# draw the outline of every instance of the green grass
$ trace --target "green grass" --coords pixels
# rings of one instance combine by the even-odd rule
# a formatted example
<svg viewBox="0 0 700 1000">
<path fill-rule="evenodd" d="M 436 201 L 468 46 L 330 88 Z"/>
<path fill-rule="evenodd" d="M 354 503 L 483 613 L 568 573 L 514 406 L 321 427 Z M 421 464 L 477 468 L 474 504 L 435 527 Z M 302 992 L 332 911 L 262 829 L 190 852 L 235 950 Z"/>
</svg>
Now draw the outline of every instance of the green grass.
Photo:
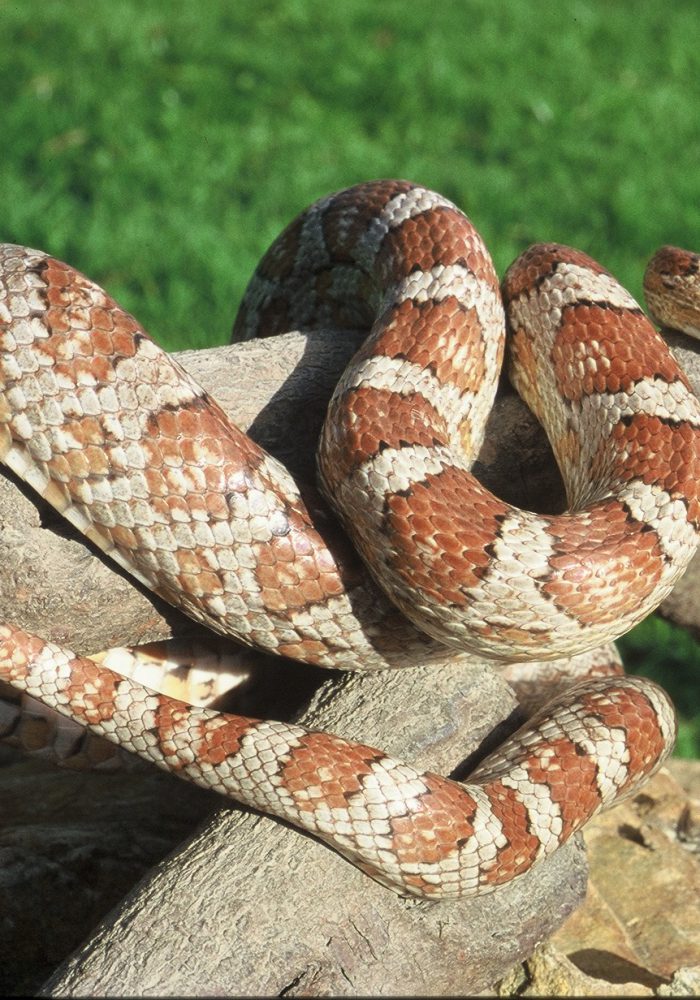
<svg viewBox="0 0 700 1000">
<path fill-rule="evenodd" d="M 49 250 L 98 280 L 168 348 L 224 343 L 249 273 L 267 244 L 296 212 L 321 194 L 373 176 L 405 176 L 435 188 L 467 209 L 488 242 L 500 272 L 529 241 L 558 240 L 579 246 L 609 266 L 638 297 L 645 258 L 662 242 L 697 245 L 700 231 L 698 0 L 678 0 L 671 6 L 638 0 L 456 0 L 428 6 L 406 0 L 249 0 L 52 0 L 0 1 L 0 238 Z"/>
</svg>

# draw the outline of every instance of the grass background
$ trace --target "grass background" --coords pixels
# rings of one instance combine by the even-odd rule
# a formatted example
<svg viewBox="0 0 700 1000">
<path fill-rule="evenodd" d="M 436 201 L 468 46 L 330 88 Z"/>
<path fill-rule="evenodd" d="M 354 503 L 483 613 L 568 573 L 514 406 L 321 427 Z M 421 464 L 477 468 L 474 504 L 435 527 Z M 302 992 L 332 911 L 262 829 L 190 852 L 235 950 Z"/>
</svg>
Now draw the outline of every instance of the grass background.
<svg viewBox="0 0 700 1000">
<path fill-rule="evenodd" d="M 533 240 L 556 240 L 576 245 L 602 261 L 639 298 L 644 262 L 658 244 L 700 245 L 699 8 L 696 0 L 678 0 L 671 6 L 641 0 L 457 0 L 426 6 L 406 0 L 322 0 L 89 0 L 0 0 L 0 238 L 49 250 L 98 280 L 168 348 L 224 343 L 247 278 L 268 243 L 297 211 L 324 193 L 375 176 L 404 176 L 431 186 L 460 204 L 480 227 L 501 273 L 517 253 Z M 700 753 L 700 656 L 689 637 L 653 619 L 623 641 L 631 669 L 661 671 L 683 718 L 680 749 L 686 756 Z"/>
</svg>

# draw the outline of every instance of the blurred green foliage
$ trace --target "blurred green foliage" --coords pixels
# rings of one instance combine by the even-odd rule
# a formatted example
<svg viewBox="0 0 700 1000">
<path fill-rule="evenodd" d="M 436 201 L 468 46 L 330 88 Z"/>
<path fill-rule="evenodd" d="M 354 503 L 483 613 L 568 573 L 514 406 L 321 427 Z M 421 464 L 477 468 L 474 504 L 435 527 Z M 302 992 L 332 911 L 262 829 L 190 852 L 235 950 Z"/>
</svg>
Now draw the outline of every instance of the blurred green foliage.
<svg viewBox="0 0 700 1000">
<path fill-rule="evenodd" d="M 471 215 L 489 244 L 500 273 L 527 242 L 555 239 L 578 246 L 601 260 L 639 297 L 645 260 L 661 242 L 697 246 L 700 241 L 700 129 L 700 56 L 697 0 L 677 0 L 672 6 L 628 0 L 461 0 L 428 6 L 397 0 L 239 0 L 147 0 L 0 0 L 0 238 L 45 249 L 74 264 L 102 284 L 168 348 L 224 343 L 247 278 L 268 243 L 299 209 L 326 192 L 372 177 L 401 176 L 422 182 L 453 199 Z M 630 658 L 674 665 L 674 675 L 687 677 L 676 701 L 691 720 L 682 738 L 682 752 L 698 751 L 697 651 L 688 638 L 652 621 L 624 642 Z"/>
<path fill-rule="evenodd" d="M 654 614 L 617 642 L 628 672 L 642 675 L 657 681 L 670 695 L 676 707 L 679 721 L 678 736 L 675 753 L 678 757 L 700 758 L 700 645 L 688 632 L 665 621 Z"/>
</svg>

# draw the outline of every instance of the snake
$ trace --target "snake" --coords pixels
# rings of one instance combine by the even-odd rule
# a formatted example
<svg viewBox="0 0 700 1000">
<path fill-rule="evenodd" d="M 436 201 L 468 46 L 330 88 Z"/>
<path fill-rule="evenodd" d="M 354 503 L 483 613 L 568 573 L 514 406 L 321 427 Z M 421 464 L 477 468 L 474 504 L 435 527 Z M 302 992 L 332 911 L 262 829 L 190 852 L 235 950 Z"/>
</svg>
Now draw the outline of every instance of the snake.
<svg viewBox="0 0 700 1000">
<path fill-rule="evenodd" d="M 360 328 L 369 331 L 334 390 L 318 446 L 319 488 L 360 558 L 319 512 L 316 496 L 232 423 L 214 399 L 94 282 L 46 253 L 10 244 L 0 246 L 0 459 L 100 548 L 151 590 L 209 629 L 255 648 L 331 669 L 387 669 L 427 662 L 451 647 L 500 664 L 573 657 L 622 635 L 654 609 L 672 589 L 697 548 L 700 408 L 684 373 L 640 306 L 609 272 L 582 251 L 552 243 L 535 244 L 519 255 L 500 284 L 486 245 L 469 219 L 450 200 L 411 181 L 366 182 L 322 198 L 296 217 L 263 256 L 246 291 L 233 328 L 237 339 L 326 326 L 344 335 Z M 599 810 L 635 793 L 673 749 L 676 721 L 670 698 L 652 681 L 615 674 L 578 681 L 547 703 L 463 782 L 417 770 L 380 750 L 289 723 L 255 719 L 186 704 L 6 621 L 0 625 L 0 679 L 158 766 L 313 833 L 377 881 L 402 895 L 434 900 L 475 896 L 509 884 L 561 846 Z M 568 510 L 556 516 L 523 511 L 492 495 L 472 474 L 505 357 L 510 380 L 545 428 L 566 488 Z M 694 332 L 684 292 L 698 258 L 664 247 L 650 264 L 644 284 L 657 322 Z M 668 297 L 683 308 L 665 313 Z"/>
</svg>

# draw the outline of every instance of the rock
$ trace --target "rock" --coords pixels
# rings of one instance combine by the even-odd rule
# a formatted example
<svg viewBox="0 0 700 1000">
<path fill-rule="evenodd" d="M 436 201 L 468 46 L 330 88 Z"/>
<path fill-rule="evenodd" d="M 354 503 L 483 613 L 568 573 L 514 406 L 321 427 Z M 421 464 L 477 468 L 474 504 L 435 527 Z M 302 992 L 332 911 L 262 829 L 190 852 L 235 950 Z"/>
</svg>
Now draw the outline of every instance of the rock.
<svg viewBox="0 0 700 1000">
<path fill-rule="evenodd" d="M 669 984 L 660 986 L 657 992 L 657 996 L 693 996 L 697 997 L 700 993 L 700 965 L 695 967 L 681 968 L 674 974 Z"/>
<path fill-rule="evenodd" d="M 626 973 L 619 971 L 626 981 L 617 982 L 608 976 L 603 978 L 585 973 L 572 961 L 551 944 L 544 944 L 537 948 L 529 960 L 502 980 L 496 995 L 503 997 L 515 996 L 548 997 L 587 996 L 654 996 L 654 990 L 651 985 L 642 983 L 635 972 Z M 663 983 L 659 978 L 654 985 Z M 648 981 L 654 977 L 644 976 Z"/>
</svg>

